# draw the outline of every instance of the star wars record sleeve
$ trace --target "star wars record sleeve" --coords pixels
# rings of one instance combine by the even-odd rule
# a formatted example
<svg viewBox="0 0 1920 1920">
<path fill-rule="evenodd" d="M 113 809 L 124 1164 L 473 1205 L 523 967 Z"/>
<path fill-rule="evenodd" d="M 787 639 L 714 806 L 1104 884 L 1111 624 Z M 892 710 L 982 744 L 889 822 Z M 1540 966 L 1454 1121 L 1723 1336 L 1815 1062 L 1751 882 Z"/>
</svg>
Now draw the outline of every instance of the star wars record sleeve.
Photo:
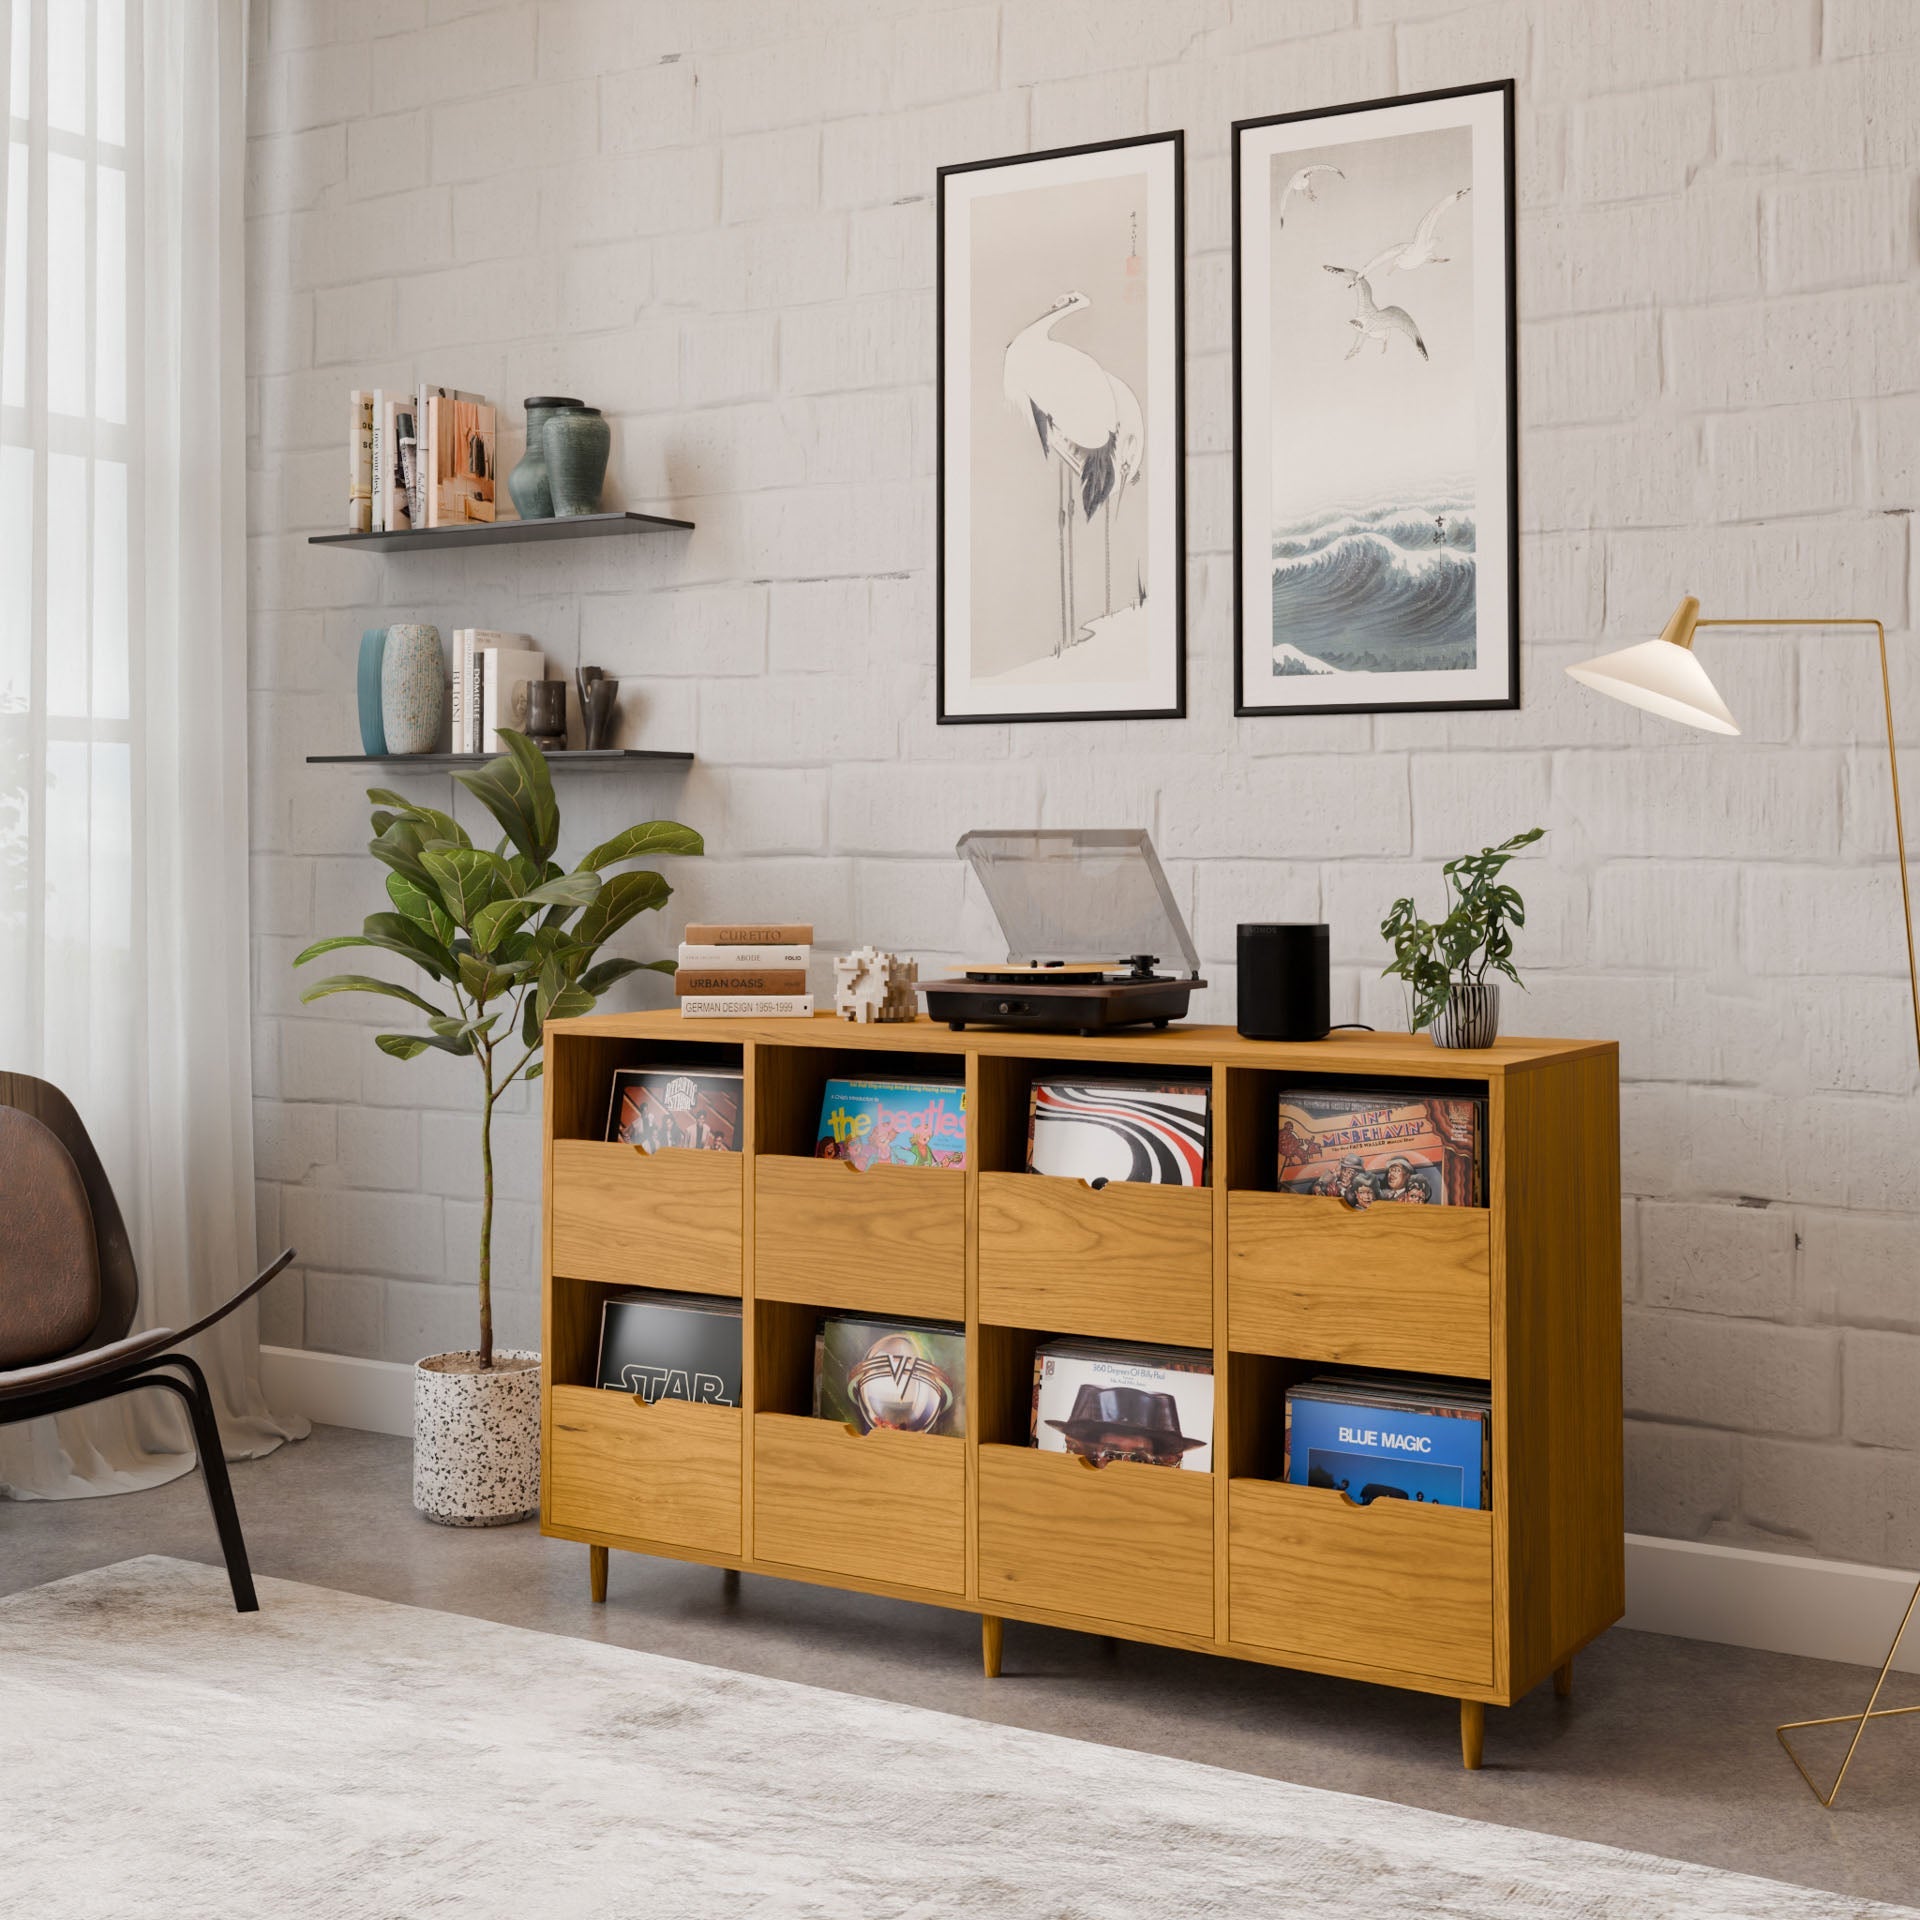
<svg viewBox="0 0 1920 1920">
<path fill-rule="evenodd" d="M 726 1297 L 679 1294 L 657 1290 L 639 1290 L 605 1300 L 596 1380 L 599 1386 L 634 1393 L 649 1404 L 663 1398 L 731 1406 L 741 1404 L 741 1302 Z"/>
<path fill-rule="evenodd" d="M 1036 1080 L 1030 1098 L 1028 1172 L 1084 1179 L 1095 1186 L 1114 1181 L 1193 1186 L 1206 1184 L 1210 1083 L 1204 1080 L 1154 1082 L 1064 1079 Z"/>
<path fill-rule="evenodd" d="M 1277 1184 L 1280 1191 L 1338 1197 L 1357 1209 L 1379 1204 L 1478 1206 L 1484 1204 L 1481 1175 L 1484 1102 L 1479 1099 L 1360 1088 L 1335 1092 L 1286 1089 L 1279 1094 L 1277 1112 Z"/>
</svg>

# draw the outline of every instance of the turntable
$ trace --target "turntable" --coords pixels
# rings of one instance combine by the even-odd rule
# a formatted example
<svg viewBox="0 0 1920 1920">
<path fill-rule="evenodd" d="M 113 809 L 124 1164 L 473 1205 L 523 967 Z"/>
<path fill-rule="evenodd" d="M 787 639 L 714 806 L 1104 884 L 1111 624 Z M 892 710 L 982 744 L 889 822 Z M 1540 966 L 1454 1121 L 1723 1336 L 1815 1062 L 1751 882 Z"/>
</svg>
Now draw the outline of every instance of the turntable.
<svg viewBox="0 0 1920 1920">
<path fill-rule="evenodd" d="M 970 965 L 951 978 L 919 983 L 930 1015 L 957 1030 L 973 1025 L 1090 1035 L 1142 1024 L 1162 1028 L 1186 1016 L 1192 991 L 1207 984 L 1199 976 L 1197 952 L 1145 829 L 1065 829 L 967 833 L 957 844 L 982 886 L 1008 944 L 1008 960 Z M 1184 974 L 1157 971 L 1165 959 L 1178 959 Z"/>
</svg>

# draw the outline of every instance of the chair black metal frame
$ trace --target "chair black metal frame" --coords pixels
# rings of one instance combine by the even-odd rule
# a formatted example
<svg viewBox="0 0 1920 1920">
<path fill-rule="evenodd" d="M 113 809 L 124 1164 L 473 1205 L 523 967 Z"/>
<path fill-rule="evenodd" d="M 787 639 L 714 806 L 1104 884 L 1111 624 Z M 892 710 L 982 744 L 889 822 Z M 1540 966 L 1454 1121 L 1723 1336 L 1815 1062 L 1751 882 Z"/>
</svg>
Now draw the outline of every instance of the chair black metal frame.
<svg viewBox="0 0 1920 1920">
<path fill-rule="evenodd" d="M 255 1295 L 294 1260 L 294 1249 L 286 1249 L 247 1286 L 181 1332 L 161 1327 L 127 1337 L 138 1303 L 138 1276 L 115 1198 L 80 1117 L 57 1087 L 26 1075 L 0 1074 L 0 1107 L 15 1108 L 49 1128 L 71 1154 L 86 1189 L 100 1251 L 103 1304 L 94 1328 L 76 1348 L 49 1361 L 0 1373 L 0 1426 L 56 1414 L 146 1388 L 170 1390 L 185 1405 L 237 1612 L 258 1611 L 258 1603 L 207 1380 L 197 1361 L 180 1349 Z"/>
</svg>

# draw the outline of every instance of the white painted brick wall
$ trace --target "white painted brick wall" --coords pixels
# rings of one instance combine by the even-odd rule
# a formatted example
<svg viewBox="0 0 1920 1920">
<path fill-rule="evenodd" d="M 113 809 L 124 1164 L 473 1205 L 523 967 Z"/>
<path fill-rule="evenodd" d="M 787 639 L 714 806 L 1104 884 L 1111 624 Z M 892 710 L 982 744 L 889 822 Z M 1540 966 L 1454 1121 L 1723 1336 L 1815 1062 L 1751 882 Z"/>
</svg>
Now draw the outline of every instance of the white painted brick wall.
<svg viewBox="0 0 1920 1920">
<path fill-rule="evenodd" d="M 984 949 L 993 927 L 949 853 L 968 825 L 1138 821 L 1154 831 L 1214 981 L 1202 1012 L 1230 1018 L 1234 924 L 1249 917 L 1328 917 L 1340 1018 L 1402 1019 L 1374 929 L 1396 893 L 1435 895 L 1440 859 L 1541 820 L 1552 837 L 1520 874 L 1533 912 L 1519 948 L 1535 992 L 1508 1007 L 1512 1029 L 1613 1035 L 1622 1040 L 1630 1525 L 1910 1565 L 1920 1554 L 1920 1121 L 1870 647 L 1854 639 L 1703 638 L 1746 737 L 1709 743 L 1585 694 L 1561 670 L 1592 651 L 1654 632 L 1683 588 L 1722 610 L 1878 613 L 1891 623 L 1903 730 L 1920 765 L 1910 514 L 1920 482 L 1920 286 L 1913 229 L 1920 123 L 1920 9 L 1907 0 L 740 0 L 724 4 L 254 0 L 248 206 L 256 1106 L 263 1238 L 300 1245 L 302 1268 L 268 1296 L 269 1338 L 397 1359 L 470 1340 L 477 1195 L 470 1068 L 378 1055 L 366 1005 L 298 1006 L 292 953 L 383 904 L 354 777 L 305 767 L 306 752 L 352 748 L 352 668 L 362 626 L 405 618 L 530 630 L 565 669 L 584 656 L 623 676 L 629 736 L 696 749 L 692 772 L 565 785 L 575 844 L 656 811 L 699 824 L 713 853 L 678 870 L 674 910 L 621 944 L 652 956 L 694 912 L 811 918 L 825 951 L 870 938 L 938 960 Z M 1230 118 L 1506 75 L 1517 77 L 1525 707 L 1518 713 L 1235 721 L 1231 712 Z M 932 701 L 934 167 L 1174 126 L 1188 134 L 1189 721 L 938 729 Z M 687 539 L 377 561 L 310 550 L 304 536 L 337 525 L 344 392 L 423 376 L 518 398 L 558 390 L 606 405 L 615 431 L 610 498 L 697 520 Z M 536 1337 L 538 1103 L 516 1093 L 500 1120 L 496 1264 L 505 1337 Z M 517 406 L 503 421 L 502 470 L 522 448 Z M 665 983 L 644 975 L 619 1003 L 657 1004 Z"/>
</svg>

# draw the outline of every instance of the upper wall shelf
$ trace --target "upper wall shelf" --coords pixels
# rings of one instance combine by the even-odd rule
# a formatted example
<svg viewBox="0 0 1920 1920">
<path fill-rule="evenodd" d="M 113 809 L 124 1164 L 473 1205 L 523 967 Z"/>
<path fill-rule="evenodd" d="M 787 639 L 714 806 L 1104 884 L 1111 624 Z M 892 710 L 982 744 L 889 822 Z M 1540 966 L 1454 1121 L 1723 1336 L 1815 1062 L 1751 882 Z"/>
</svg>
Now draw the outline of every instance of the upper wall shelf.
<svg viewBox="0 0 1920 1920">
<path fill-rule="evenodd" d="M 392 768 L 402 771 L 438 771 L 486 765 L 499 755 L 439 752 L 416 754 L 375 756 L 359 755 L 308 755 L 308 765 L 351 765 Z M 559 750 L 547 755 L 549 769 L 608 770 L 638 762 L 692 763 L 694 756 L 689 750 L 617 749 Z"/>
<path fill-rule="evenodd" d="M 375 552 L 388 552 L 548 541 L 659 531 L 692 530 L 694 523 L 683 519 L 622 511 L 529 520 L 511 519 L 485 523 L 465 523 L 435 528 L 386 532 L 346 532 L 310 536 L 310 544 Z"/>
</svg>

